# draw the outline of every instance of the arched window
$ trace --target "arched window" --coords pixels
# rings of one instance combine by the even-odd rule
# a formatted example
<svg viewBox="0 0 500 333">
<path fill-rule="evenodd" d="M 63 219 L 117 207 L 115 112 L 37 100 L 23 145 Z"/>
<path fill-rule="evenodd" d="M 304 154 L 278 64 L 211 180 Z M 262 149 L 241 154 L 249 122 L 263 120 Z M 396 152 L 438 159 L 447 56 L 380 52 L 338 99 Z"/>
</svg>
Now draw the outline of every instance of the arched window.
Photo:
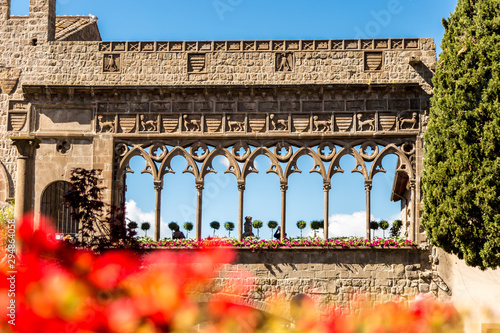
<svg viewBox="0 0 500 333">
<path fill-rule="evenodd" d="M 76 235 L 78 232 L 78 225 L 72 220 L 70 208 L 65 205 L 64 194 L 70 190 L 71 184 L 65 181 L 56 181 L 48 186 L 43 193 L 41 204 L 41 213 L 52 219 L 56 228 L 56 232 L 66 235 Z"/>
</svg>

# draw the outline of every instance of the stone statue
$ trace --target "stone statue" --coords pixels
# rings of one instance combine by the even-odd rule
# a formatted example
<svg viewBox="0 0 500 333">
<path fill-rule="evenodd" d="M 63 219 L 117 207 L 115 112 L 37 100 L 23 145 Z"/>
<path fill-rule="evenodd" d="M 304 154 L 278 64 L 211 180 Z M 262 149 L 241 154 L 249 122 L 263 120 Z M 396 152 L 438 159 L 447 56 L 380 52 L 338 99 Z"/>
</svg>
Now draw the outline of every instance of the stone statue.
<svg viewBox="0 0 500 333">
<path fill-rule="evenodd" d="M 254 236 L 253 232 L 252 223 L 252 217 L 250 216 L 246 216 L 245 219 L 244 228 L 244 232 L 241 238 L 252 237 Z"/>
</svg>

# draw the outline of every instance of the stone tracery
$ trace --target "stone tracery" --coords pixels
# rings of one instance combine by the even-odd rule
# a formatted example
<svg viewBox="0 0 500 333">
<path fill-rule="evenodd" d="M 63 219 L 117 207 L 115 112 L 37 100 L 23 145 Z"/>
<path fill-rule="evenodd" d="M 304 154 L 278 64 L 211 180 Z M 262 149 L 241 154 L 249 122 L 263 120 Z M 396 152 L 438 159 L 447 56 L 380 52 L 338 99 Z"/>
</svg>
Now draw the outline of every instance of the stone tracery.
<svg viewBox="0 0 500 333">
<path fill-rule="evenodd" d="M 128 165 L 131 158 L 138 155 L 144 158 L 146 166 L 142 173 L 148 173 L 152 175 L 157 194 L 155 214 L 156 235 L 159 239 L 159 226 L 161 198 L 159 192 L 163 186 L 163 176 L 169 173 L 175 173 L 171 166 L 172 159 L 177 155 L 185 158 L 187 165 L 183 173 L 190 173 L 195 177 L 198 196 L 196 230 L 197 237 L 201 238 L 201 200 L 205 178 L 208 174 L 216 172 L 211 163 L 218 156 L 225 156 L 229 162 L 225 173 L 231 173 L 236 177 L 239 193 L 239 237 L 242 238 L 243 214 L 243 200 L 246 178 L 249 174 L 260 172 L 255 168 L 254 161 L 260 155 L 266 155 L 272 163 L 266 173 L 275 173 L 279 178 L 282 195 L 281 212 L 283 235 L 286 229 L 286 193 L 290 175 L 303 172 L 296 165 L 300 157 L 307 155 L 313 159 L 314 165 L 310 171 L 320 174 L 323 179 L 323 188 L 325 192 L 325 223 L 324 227 L 325 237 L 329 236 L 328 223 L 329 190 L 336 185 L 331 183 L 333 174 L 345 172 L 340 168 L 340 160 L 346 155 L 353 156 L 357 164 L 351 172 L 359 173 L 364 177 L 366 194 L 367 235 L 369 239 L 370 195 L 373 178 L 377 173 L 386 172 L 382 166 L 382 160 L 389 154 L 397 155 L 399 161 L 397 171 L 405 173 L 411 184 L 415 184 L 415 172 L 411 160 L 415 155 L 414 143 L 407 139 L 383 140 L 376 139 L 372 140 L 354 139 L 356 140 L 315 140 L 305 141 L 283 140 L 240 140 L 236 142 L 211 140 L 195 141 L 191 140 L 179 141 L 155 141 L 139 142 L 132 140 L 116 140 L 115 145 L 115 180 L 118 184 L 117 188 L 123 188 L 126 173 L 131 172 Z M 410 238 L 414 235 L 416 222 L 414 213 L 410 222 Z M 415 186 L 410 186 L 412 202 L 415 202 Z M 327 170 L 325 165 L 327 161 L 330 165 Z M 283 170 L 282 163 L 287 164 Z"/>
</svg>

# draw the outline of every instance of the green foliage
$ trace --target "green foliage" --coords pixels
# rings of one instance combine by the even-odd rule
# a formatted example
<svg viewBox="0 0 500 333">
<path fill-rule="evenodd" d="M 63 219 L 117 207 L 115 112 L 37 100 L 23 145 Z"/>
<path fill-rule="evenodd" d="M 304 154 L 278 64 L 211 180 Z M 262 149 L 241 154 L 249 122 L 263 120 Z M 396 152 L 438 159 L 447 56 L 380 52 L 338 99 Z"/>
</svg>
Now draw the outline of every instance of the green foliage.
<svg viewBox="0 0 500 333">
<path fill-rule="evenodd" d="M 455 12 L 445 23 L 445 34 L 442 41 L 440 60 L 433 79 L 434 88 L 425 139 L 425 145 L 423 185 L 424 211 L 422 222 L 431 243 L 465 260 L 466 264 L 484 269 L 500 266 L 500 178 L 500 2 L 496 0 L 473 1 L 469 0 L 459 0 Z"/>
<path fill-rule="evenodd" d="M 235 224 L 233 222 L 229 222 L 229 221 L 224 224 L 225 229 L 229 232 L 228 237 L 230 237 L 231 230 L 232 231 L 233 231 L 235 227 Z"/>
<path fill-rule="evenodd" d="M 386 231 L 389 227 L 389 222 L 386 220 L 382 220 L 379 224 L 380 229 L 384 230 L 383 231 L 383 238 L 385 238 L 385 229 Z"/>
<path fill-rule="evenodd" d="M 0 226 L 2 226 L 6 225 L 8 221 L 14 219 L 14 206 L 12 205 L 10 205 L 5 208 L 1 210 L 0 211 Z"/>
<path fill-rule="evenodd" d="M 319 220 L 313 220 L 315 221 L 311 221 L 310 224 L 311 229 L 314 231 L 314 237 L 318 236 L 317 235 L 317 231 L 325 226 L 322 220 L 318 221 Z"/>
<path fill-rule="evenodd" d="M 217 221 L 211 221 L 213 222 L 209 222 L 211 223 L 209 224 L 212 229 L 214 229 L 214 237 L 215 235 L 216 229 L 217 231 L 220 227 L 220 223 Z"/>
<path fill-rule="evenodd" d="M 141 225 L 141 230 L 145 231 L 145 237 L 147 237 L 147 232 L 151 227 L 150 223 L 148 222 L 143 222 Z"/>
<path fill-rule="evenodd" d="M 375 236 L 375 230 L 378 230 L 380 225 L 379 226 L 379 222 L 375 221 L 371 221 L 370 224 L 370 229 L 374 230 L 373 231 L 372 234 L 374 238 Z"/>
<path fill-rule="evenodd" d="M 194 226 L 192 222 L 185 222 L 183 226 L 183 227 L 187 232 L 187 238 L 189 238 L 189 232 L 193 230 Z"/>
<path fill-rule="evenodd" d="M 402 226 L 402 221 L 400 220 L 395 220 L 392 225 L 390 231 L 390 236 L 393 237 L 399 237 L 400 235 L 400 230 Z"/>
<path fill-rule="evenodd" d="M 378 230 L 380 225 L 379 226 L 379 222 L 375 221 L 371 221 L 370 224 L 370 229 L 374 230 Z"/>
<path fill-rule="evenodd" d="M 255 229 L 257 229 L 257 237 L 259 237 L 259 229 L 263 226 L 263 222 L 260 220 L 254 220 L 252 224 Z"/>
<path fill-rule="evenodd" d="M 297 221 L 296 225 L 300 231 L 300 235 L 301 235 L 300 237 L 302 237 L 302 234 L 303 229 L 307 226 L 307 223 L 305 221 L 301 220 Z"/>
<path fill-rule="evenodd" d="M 120 241 L 125 245 L 130 246 L 135 244 L 135 240 L 129 236 L 125 226 L 125 214 L 124 207 L 116 207 L 105 204 L 102 200 L 104 188 L 99 186 L 100 180 L 101 170 L 96 169 L 88 170 L 81 168 L 76 168 L 71 171 L 71 188 L 64 196 L 66 203 L 71 209 L 71 217 L 80 227 L 79 231 L 80 238 L 75 245 L 97 249 L 109 246 L 115 242 Z"/>
<path fill-rule="evenodd" d="M 179 226 L 178 223 L 172 221 L 168 224 L 168 228 L 171 230 L 172 234 L 172 238 L 173 238 L 173 234 L 174 232 L 179 230 Z"/>
<path fill-rule="evenodd" d="M 267 224 L 268 228 L 272 229 L 271 230 L 271 238 L 273 237 L 274 233 L 274 229 L 278 226 L 278 222 L 277 221 L 269 220 Z"/>
</svg>

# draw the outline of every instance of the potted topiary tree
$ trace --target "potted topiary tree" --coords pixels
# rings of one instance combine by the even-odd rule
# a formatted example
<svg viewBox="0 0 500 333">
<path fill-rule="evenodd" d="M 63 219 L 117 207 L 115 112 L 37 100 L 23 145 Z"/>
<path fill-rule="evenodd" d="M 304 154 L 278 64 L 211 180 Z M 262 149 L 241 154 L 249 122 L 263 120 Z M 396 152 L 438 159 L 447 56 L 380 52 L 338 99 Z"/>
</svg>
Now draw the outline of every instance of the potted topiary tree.
<svg viewBox="0 0 500 333">
<path fill-rule="evenodd" d="M 145 233 L 145 237 L 147 237 L 147 232 L 150 228 L 151 226 L 149 222 L 143 222 L 141 225 L 141 231 L 142 229 Z"/>
<path fill-rule="evenodd" d="M 298 228 L 300 231 L 300 235 L 301 239 L 303 237 L 302 233 L 303 229 L 307 226 L 307 223 L 305 221 L 301 220 L 298 220 L 296 224 Z"/>
<path fill-rule="evenodd" d="M 232 230 L 233 231 L 235 227 L 235 224 L 233 222 L 229 222 L 229 221 L 224 224 L 225 229 L 229 232 L 228 235 L 229 239 L 230 238 L 230 234 Z"/>
<path fill-rule="evenodd" d="M 314 237 L 317 237 L 317 231 L 321 228 L 323 228 L 323 222 L 321 221 L 313 220 L 315 221 L 311 221 L 310 224 L 311 229 L 314 231 Z"/>
<path fill-rule="evenodd" d="M 375 236 L 375 229 L 376 231 L 379 227 L 379 223 L 376 221 L 371 221 L 370 224 L 370 229 L 374 230 L 373 231 L 372 234 L 372 238 L 376 237 Z"/>
<path fill-rule="evenodd" d="M 214 230 L 214 234 L 213 235 L 215 236 L 216 229 L 217 231 L 220 227 L 220 223 L 217 221 L 213 221 L 211 222 L 210 223 L 210 227 Z"/>
<path fill-rule="evenodd" d="M 385 238 L 385 229 L 386 231 L 389 227 L 389 222 L 386 220 L 382 220 L 379 224 L 380 227 L 383 231 L 383 238 Z"/>
<path fill-rule="evenodd" d="M 260 220 L 256 220 L 252 222 L 254 223 L 252 224 L 255 229 L 257 229 L 257 237 L 260 238 L 259 235 L 259 229 L 263 226 L 263 222 Z"/>
<path fill-rule="evenodd" d="M 396 237 L 400 236 L 400 229 L 402 226 L 402 221 L 400 220 L 395 220 L 392 224 L 392 226 L 390 230 L 390 233 L 391 237 Z"/>
<path fill-rule="evenodd" d="M 271 232 L 271 239 L 273 238 L 274 234 L 274 230 L 278 225 L 279 224 L 275 221 L 272 220 L 268 222 L 267 225 L 271 230 L 272 234 Z"/>
<path fill-rule="evenodd" d="M 168 228 L 171 230 L 172 234 L 172 239 L 173 237 L 174 232 L 179 230 L 179 226 L 175 221 L 174 223 L 173 221 L 168 224 Z"/>
<path fill-rule="evenodd" d="M 184 226 L 184 228 L 187 232 L 187 238 L 189 238 L 189 232 L 193 230 L 194 226 L 192 222 L 185 222 L 183 228 Z"/>
</svg>

